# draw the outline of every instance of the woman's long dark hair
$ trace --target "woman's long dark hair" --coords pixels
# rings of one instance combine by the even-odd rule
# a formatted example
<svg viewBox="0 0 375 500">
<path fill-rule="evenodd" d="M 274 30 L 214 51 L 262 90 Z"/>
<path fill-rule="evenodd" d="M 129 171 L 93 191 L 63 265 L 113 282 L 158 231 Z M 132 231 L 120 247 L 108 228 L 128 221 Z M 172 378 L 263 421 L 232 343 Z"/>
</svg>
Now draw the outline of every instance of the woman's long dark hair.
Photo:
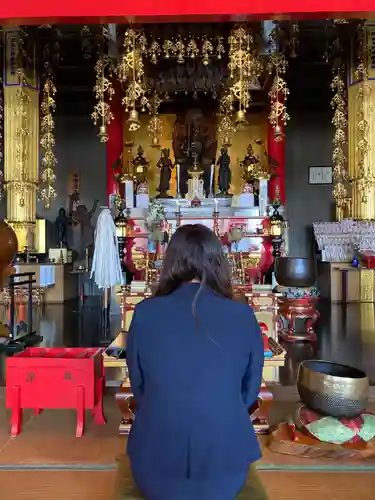
<svg viewBox="0 0 375 500">
<path fill-rule="evenodd" d="M 154 294 L 158 296 L 167 295 L 178 289 L 181 285 L 195 280 L 201 283 L 200 289 L 207 288 L 220 296 L 229 298 L 233 296 L 230 270 L 220 242 L 213 232 L 208 228 L 200 224 L 189 224 L 178 228 L 169 242 L 165 255 L 159 283 Z"/>
</svg>

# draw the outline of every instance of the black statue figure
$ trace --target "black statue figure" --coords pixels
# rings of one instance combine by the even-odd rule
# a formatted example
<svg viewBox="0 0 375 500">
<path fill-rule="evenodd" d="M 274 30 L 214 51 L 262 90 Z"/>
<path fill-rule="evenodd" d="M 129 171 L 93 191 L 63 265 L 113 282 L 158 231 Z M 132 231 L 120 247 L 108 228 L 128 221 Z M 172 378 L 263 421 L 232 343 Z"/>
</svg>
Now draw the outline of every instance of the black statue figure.
<svg viewBox="0 0 375 500">
<path fill-rule="evenodd" d="M 133 172 L 133 176 L 136 182 L 136 185 L 147 182 L 147 171 L 149 167 L 150 162 L 144 157 L 144 150 L 141 144 L 138 148 L 136 157 L 132 159 Z"/>
<path fill-rule="evenodd" d="M 168 191 L 170 188 L 171 173 L 173 169 L 173 163 L 169 157 L 169 153 L 170 153 L 168 148 L 163 148 L 161 151 L 161 156 L 156 166 L 160 169 L 160 181 L 158 189 L 157 189 L 159 193 L 158 198 L 172 198 L 168 195 Z"/>
<path fill-rule="evenodd" d="M 79 259 L 85 259 L 86 248 L 92 248 L 94 241 L 94 229 L 91 224 L 91 219 L 97 208 L 98 204 L 98 200 L 95 201 L 90 211 L 85 205 L 78 205 L 75 211 L 72 212 L 72 219 L 75 224 L 79 224 L 80 228 L 80 240 Z"/>
<path fill-rule="evenodd" d="M 230 196 L 229 189 L 231 181 L 230 158 L 228 154 L 228 149 L 225 145 L 221 149 L 221 153 L 217 163 L 219 167 L 219 186 L 220 192 L 219 196 L 225 197 Z"/>
<path fill-rule="evenodd" d="M 55 226 L 57 243 L 59 246 L 63 246 L 68 247 L 67 236 L 67 229 L 69 222 L 70 224 L 70 219 L 66 214 L 66 212 L 64 208 L 60 208 L 58 214 L 58 215 L 55 221 Z"/>
</svg>

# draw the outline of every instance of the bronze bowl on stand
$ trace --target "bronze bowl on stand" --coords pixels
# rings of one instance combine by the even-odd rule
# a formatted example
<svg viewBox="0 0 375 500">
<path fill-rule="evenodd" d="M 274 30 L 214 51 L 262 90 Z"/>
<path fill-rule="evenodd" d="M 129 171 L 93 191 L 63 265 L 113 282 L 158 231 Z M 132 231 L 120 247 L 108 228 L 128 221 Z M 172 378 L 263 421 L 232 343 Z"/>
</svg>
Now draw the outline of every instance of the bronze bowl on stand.
<svg viewBox="0 0 375 500">
<path fill-rule="evenodd" d="M 278 284 L 284 287 L 297 288 L 297 287 L 304 288 L 312 287 L 315 283 L 317 278 L 317 265 L 315 259 L 307 258 L 281 257 L 277 257 L 275 260 L 275 276 Z"/>
<path fill-rule="evenodd" d="M 354 418 L 361 414 L 364 410 L 368 399 L 369 389 L 369 381 L 365 373 L 360 370 L 344 365 L 326 361 L 318 360 L 308 360 L 300 363 L 297 380 L 297 386 L 299 394 L 304 404 L 312 410 L 322 414 L 338 418 Z"/>
</svg>

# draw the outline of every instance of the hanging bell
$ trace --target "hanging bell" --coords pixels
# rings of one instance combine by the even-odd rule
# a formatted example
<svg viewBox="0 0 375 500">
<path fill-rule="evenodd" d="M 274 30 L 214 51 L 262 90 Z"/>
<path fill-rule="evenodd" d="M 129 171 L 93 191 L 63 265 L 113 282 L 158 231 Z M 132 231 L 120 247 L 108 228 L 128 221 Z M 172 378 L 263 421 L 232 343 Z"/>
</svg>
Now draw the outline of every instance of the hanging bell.
<svg viewBox="0 0 375 500">
<path fill-rule="evenodd" d="M 223 139 L 223 146 L 230 147 L 232 145 L 231 142 L 229 135 L 225 135 Z"/>
<path fill-rule="evenodd" d="M 157 149 L 161 147 L 160 145 L 159 138 L 157 135 L 154 135 L 152 139 L 152 142 L 151 147 Z"/>
<path fill-rule="evenodd" d="M 236 124 L 236 125 L 240 125 L 239 126 L 247 124 L 246 115 L 245 111 L 241 109 L 237 111 L 236 116 L 236 120 L 235 118 Z"/>
<path fill-rule="evenodd" d="M 278 123 L 274 128 L 274 137 L 276 142 L 281 142 L 283 139 L 283 134 L 281 126 Z"/>
<path fill-rule="evenodd" d="M 129 131 L 133 132 L 137 131 L 141 127 L 141 123 L 140 123 L 138 111 L 136 109 L 132 109 L 129 113 L 129 116 L 126 122 L 128 126 Z"/>
<path fill-rule="evenodd" d="M 108 137 L 106 125 L 101 125 L 99 129 L 99 134 L 98 134 L 101 143 L 104 143 L 108 141 Z"/>
</svg>

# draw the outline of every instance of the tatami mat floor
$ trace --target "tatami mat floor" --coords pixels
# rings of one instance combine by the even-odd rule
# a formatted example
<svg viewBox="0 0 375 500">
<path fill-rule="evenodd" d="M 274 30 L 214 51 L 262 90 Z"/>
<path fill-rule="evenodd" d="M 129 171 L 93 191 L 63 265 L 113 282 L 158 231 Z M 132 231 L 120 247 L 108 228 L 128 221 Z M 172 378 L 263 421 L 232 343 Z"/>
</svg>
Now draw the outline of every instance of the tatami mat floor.
<svg viewBox="0 0 375 500">
<path fill-rule="evenodd" d="M 7 472 L 0 472 L 0 494 L 2 500 L 115 500 L 114 488 L 115 478 L 115 472 L 111 471 L 91 472 L 61 472 Z M 292 473 L 262 472 L 261 476 L 270 496 L 270 500 L 375 500 L 375 474 L 370 473 L 342 475 L 338 473 Z"/>
<path fill-rule="evenodd" d="M 0 500 L 58 500 L 73 499 L 88 500 L 115 499 L 113 491 L 116 477 L 115 466 L 116 457 L 123 454 L 125 450 L 125 439 L 117 434 L 119 414 L 112 395 L 105 396 L 105 411 L 108 425 L 98 426 L 94 424 L 88 414 L 86 432 L 82 438 L 75 438 L 75 411 L 46 411 L 36 418 L 31 412 L 25 412 L 22 433 L 16 438 L 9 438 L 9 412 L 5 410 L 3 394 L 0 390 Z M 322 465 L 338 465 L 332 462 L 304 460 L 272 453 L 264 447 L 264 456 L 259 466 L 282 468 L 282 472 L 261 472 L 262 478 L 269 492 L 271 500 L 375 500 L 375 467 L 371 473 L 334 473 L 328 472 L 318 473 L 312 468 Z M 278 416 L 287 413 L 290 403 L 276 403 Z M 311 472 L 292 472 L 295 466 L 311 467 Z M 31 466 L 38 470 L 27 471 L 18 469 Z M 66 470 L 51 470 L 51 468 L 62 468 Z"/>
</svg>

